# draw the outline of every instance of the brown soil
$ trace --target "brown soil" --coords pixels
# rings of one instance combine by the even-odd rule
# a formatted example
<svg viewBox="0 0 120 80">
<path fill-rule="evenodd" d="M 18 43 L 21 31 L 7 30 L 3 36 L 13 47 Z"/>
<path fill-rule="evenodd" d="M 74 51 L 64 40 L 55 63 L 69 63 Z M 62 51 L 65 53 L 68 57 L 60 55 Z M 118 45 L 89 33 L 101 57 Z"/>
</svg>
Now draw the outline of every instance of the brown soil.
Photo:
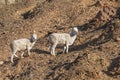
<svg viewBox="0 0 120 80">
<path fill-rule="evenodd" d="M 120 38 L 120 1 L 118 0 L 99 0 L 101 1 L 93 0 L 20 0 L 20 2 L 13 4 L 4 5 L 0 4 L 0 61 L 0 80 L 120 80 Z M 72 46 L 70 46 L 69 54 L 62 54 L 62 47 L 57 47 L 56 50 L 57 56 L 55 57 L 51 55 L 48 49 L 49 45 L 48 42 L 47 37 L 50 32 L 64 32 L 68 33 L 71 27 L 75 27 L 73 26 L 78 26 L 79 32 L 77 38 Z M 38 39 L 35 45 L 31 51 L 31 55 L 25 54 L 25 58 L 21 59 L 20 56 L 20 52 L 16 52 L 19 58 L 14 58 L 14 63 L 10 63 L 11 52 L 9 44 L 13 40 L 23 38 L 28 38 L 33 31 L 34 29 L 38 35 Z"/>
</svg>

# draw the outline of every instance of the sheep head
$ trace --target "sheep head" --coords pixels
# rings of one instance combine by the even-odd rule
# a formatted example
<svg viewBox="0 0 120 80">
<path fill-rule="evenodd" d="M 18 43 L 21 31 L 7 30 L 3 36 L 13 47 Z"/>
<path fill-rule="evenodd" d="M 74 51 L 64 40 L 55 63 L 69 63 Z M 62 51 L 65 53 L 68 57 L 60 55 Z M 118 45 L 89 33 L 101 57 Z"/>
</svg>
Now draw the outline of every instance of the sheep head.
<svg viewBox="0 0 120 80">
<path fill-rule="evenodd" d="M 34 30 L 32 35 L 31 36 L 30 40 L 32 41 L 30 42 L 35 42 L 37 39 L 37 34 L 35 32 L 35 30 Z"/>
</svg>

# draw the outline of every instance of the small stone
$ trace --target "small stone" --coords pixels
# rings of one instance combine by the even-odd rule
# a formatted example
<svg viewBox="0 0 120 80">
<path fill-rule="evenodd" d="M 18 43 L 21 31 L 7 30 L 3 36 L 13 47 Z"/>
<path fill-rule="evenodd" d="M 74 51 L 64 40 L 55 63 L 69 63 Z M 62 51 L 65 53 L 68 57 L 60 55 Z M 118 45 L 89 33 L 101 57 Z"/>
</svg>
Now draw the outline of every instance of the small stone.
<svg viewBox="0 0 120 80">
<path fill-rule="evenodd" d="M 0 65 L 4 64 L 4 62 L 2 61 L 0 61 Z"/>
<path fill-rule="evenodd" d="M 118 37 L 117 36 L 116 41 L 120 41 L 120 37 Z"/>
<path fill-rule="evenodd" d="M 97 1 L 95 4 L 95 6 L 103 6 L 102 2 L 101 1 Z"/>
</svg>

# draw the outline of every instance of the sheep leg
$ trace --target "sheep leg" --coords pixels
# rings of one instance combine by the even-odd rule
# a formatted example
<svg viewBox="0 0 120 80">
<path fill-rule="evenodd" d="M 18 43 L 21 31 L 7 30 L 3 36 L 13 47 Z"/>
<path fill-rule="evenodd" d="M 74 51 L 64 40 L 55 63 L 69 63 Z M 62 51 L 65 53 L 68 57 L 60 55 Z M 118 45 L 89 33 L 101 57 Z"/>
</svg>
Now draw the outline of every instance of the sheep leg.
<svg viewBox="0 0 120 80">
<path fill-rule="evenodd" d="M 11 56 L 11 62 L 14 63 L 13 61 L 14 55 L 13 53 Z"/>
<path fill-rule="evenodd" d="M 28 54 L 30 57 L 30 50 L 31 48 L 26 49 L 28 50 Z"/>
<path fill-rule="evenodd" d="M 70 46 L 66 45 L 66 53 L 68 53 L 69 47 Z"/>
<path fill-rule="evenodd" d="M 66 47 L 67 46 L 64 46 L 63 53 L 65 53 Z"/>
<path fill-rule="evenodd" d="M 15 57 L 19 57 L 15 54 L 14 53 Z"/>
<path fill-rule="evenodd" d="M 14 55 L 17 55 L 15 53 L 18 51 L 13 51 L 12 55 L 11 56 L 11 62 L 14 63 L 13 61 Z"/>
<path fill-rule="evenodd" d="M 21 58 L 25 58 L 23 57 L 24 53 L 24 52 L 22 52 L 21 57 Z"/>
<path fill-rule="evenodd" d="M 54 55 L 55 57 L 55 52 L 54 49 L 55 51 L 54 47 L 55 48 L 54 44 L 50 44 L 50 51 L 51 55 Z"/>
<path fill-rule="evenodd" d="M 50 48 L 50 53 L 53 54 L 52 45 L 50 45 L 49 50 Z"/>
<path fill-rule="evenodd" d="M 50 48 L 50 53 L 55 56 L 55 50 L 53 46 Z"/>
<path fill-rule="evenodd" d="M 51 48 L 52 49 L 51 52 L 52 50 L 52 55 L 56 56 L 55 51 L 55 49 L 57 45 L 57 43 L 55 44 L 53 44 Z"/>
<path fill-rule="evenodd" d="M 52 48 L 53 55 L 56 56 L 55 53 L 55 48 L 56 47 Z"/>
</svg>

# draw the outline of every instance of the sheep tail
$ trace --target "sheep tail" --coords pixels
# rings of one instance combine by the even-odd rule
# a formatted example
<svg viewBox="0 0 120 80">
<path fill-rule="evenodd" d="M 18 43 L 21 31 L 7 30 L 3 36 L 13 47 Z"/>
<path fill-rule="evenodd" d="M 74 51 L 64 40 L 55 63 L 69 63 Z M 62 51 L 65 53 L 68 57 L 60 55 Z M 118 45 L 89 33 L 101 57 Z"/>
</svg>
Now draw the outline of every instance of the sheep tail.
<svg viewBox="0 0 120 80">
<path fill-rule="evenodd" d="M 49 32 L 43 37 L 48 37 L 49 35 L 53 33 L 54 32 Z"/>
</svg>

